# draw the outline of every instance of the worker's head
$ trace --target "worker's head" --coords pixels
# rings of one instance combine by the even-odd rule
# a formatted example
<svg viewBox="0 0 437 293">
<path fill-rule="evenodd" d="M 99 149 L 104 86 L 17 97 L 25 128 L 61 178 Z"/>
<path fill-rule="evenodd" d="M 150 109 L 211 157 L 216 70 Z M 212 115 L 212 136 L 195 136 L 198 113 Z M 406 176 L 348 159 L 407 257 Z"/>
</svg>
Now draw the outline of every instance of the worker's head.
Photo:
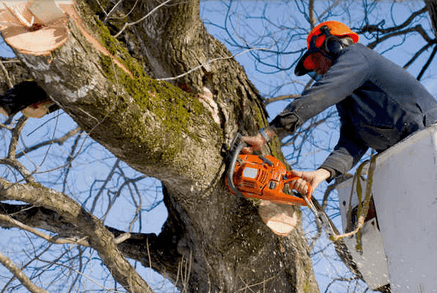
<svg viewBox="0 0 437 293">
<path fill-rule="evenodd" d="M 337 21 L 327 21 L 322 23 L 321 23 L 312 29 L 307 38 L 307 51 L 299 61 L 295 69 L 295 75 L 300 76 L 307 74 L 311 75 L 315 73 L 321 76 L 327 72 L 341 50 L 348 45 L 358 42 L 359 36 L 350 29 L 349 27 L 342 23 Z"/>
</svg>

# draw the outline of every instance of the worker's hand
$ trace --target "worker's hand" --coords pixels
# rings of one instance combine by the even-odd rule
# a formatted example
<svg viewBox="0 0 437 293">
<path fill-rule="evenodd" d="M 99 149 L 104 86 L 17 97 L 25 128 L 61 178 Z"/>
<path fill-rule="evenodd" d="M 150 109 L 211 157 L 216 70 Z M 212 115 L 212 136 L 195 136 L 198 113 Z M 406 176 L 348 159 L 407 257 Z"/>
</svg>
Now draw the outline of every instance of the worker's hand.
<svg viewBox="0 0 437 293">
<path fill-rule="evenodd" d="M 317 170 L 308 172 L 304 171 L 300 171 L 294 170 L 291 171 L 293 176 L 301 177 L 301 179 L 290 182 L 290 188 L 294 189 L 302 194 L 307 194 L 308 190 L 307 182 L 311 186 L 312 192 L 316 189 L 321 182 L 329 178 L 331 174 L 328 170 L 322 168 Z"/>
<path fill-rule="evenodd" d="M 254 136 L 246 136 L 242 137 L 242 140 L 248 144 L 249 146 L 241 150 L 245 153 L 252 153 L 255 151 L 260 151 L 262 148 L 267 142 L 269 140 L 275 136 L 276 134 L 272 128 L 268 126 L 268 127 L 263 128 L 263 130 L 268 139 L 265 137 L 260 133 Z"/>
<path fill-rule="evenodd" d="M 253 136 L 244 136 L 240 139 L 248 144 L 248 147 L 243 148 L 242 151 L 244 153 L 252 153 L 255 151 L 260 151 L 262 148 L 267 142 L 265 138 L 259 133 L 257 135 Z"/>
</svg>

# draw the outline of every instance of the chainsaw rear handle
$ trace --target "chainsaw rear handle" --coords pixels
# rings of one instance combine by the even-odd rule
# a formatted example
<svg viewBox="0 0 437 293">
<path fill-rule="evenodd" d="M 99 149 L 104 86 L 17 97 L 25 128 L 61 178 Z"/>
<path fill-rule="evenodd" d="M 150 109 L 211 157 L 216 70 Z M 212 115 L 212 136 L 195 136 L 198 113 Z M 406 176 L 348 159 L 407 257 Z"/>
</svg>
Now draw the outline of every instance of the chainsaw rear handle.
<svg viewBox="0 0 437 293">
<path fill-rule="evenodd" d="M 292 177 L 279 181 L 271 181 L 267 184 L 263 190 L 262 194 L 255 194 L 253 193 L 246 197 L 252 198 L 256 198 L 284 204 L 298 205 L 303 206 L 307 206 L 307 202 L 311 200 L 312 190 L 310 184 L 307 182 L 308 191 L 306 196 L 299 194 L 299 195 L 292 193 L 292 194 L 284 192 L 285 186 L 289 183 L 297 180 L 302 178 L 298 177 Z M 290 188 L 291 190 L 295 190 L 294 188 Z"/>
<path fill-rule="evenodd" d="M 307 199 L 307 200 L 311 200 L 312 195 L 313 191 L 310 184 L 307 182 L 306 181 L 307 188 L 308 188 L 306 196 L 304 195 L 301 196 L 308 198 Z M 293 181 L 296 181 L 303 178 L 296 176 L 293 177 L 289 178 L 284 181 L 283 183 L 283 187 L 285 187 L 285 185 Z M 302 205 L 306 205 L 306 203 Z M 294 188 L 293 190 L 295 190 Z M 302 200 L 304 200 L 303 198 Z"/>
</svg>

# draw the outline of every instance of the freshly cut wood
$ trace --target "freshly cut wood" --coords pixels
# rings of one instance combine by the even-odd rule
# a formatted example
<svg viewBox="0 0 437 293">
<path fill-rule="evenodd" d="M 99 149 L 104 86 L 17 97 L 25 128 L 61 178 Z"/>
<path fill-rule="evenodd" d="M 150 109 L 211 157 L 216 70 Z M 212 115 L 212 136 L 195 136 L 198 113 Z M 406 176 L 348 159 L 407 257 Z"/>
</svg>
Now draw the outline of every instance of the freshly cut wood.
<svg viewBox="0 0 437 293">
<path fill-rule="evenodd" d="M 9 3 L 3 3 L 4 9 L 0 10 L 0 30 L 4 39 L 7 44 L 21 53 L 38 56 L 47 55 L 52 51 L 64 44 L 68 40 L 67 18 L 64 14 L 60 14 L 59 9 L 54 2 L 48 2 L 42 6 L 40 3 L 26 2 L 22 2 L 12 6 L 10 1 Z M 51 10 L 53 5 L 59 10 Z M 53 11 L 57 11 L 55 14 Z"/>
<path fill-rule="evenodd" d="M 259 213 L 262 219 L 271 230 L 276 234 L 280 236 L 286 236 L 293 231 L 298 223 L 298 219 L 296 211 L 294 206 L 292 205 L 276 203 L 268 201 L 261 201 L 259 209 Z"/>
</svg>

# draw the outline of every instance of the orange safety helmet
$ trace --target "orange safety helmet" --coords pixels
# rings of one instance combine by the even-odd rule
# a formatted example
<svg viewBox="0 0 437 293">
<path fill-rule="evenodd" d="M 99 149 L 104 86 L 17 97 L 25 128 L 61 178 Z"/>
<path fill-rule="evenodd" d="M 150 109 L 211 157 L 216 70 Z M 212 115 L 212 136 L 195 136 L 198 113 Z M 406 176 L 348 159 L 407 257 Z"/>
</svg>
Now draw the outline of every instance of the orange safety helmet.
<svg viewBox="0 0 437 293">
<path fill-rule="evenodd" d="M 301 58 L 298 63 L 295 70 L 295 75 L 300 76 L 312 71 L 316 68 L 316 65 L 313 63 L 312 58 L 308 58 L 312 53 L 318 52 L 325 56 L 329 57 L 330 53 L 339 53 L 337 52 L 329 52 L 328 41 L 332 38 L 337 39 L 345 37 L 350 37 L 354 43 L 358 42 L 359 38 L 358 34 L 352 31 L 349 27 L 342 23 L 337 21 L 327 21 L 321 23 L 312 29 L 307 38 L 307 46 L 308 50 Z M 321 50 L 324 49 L 324 52 Z"/>
</svg>

